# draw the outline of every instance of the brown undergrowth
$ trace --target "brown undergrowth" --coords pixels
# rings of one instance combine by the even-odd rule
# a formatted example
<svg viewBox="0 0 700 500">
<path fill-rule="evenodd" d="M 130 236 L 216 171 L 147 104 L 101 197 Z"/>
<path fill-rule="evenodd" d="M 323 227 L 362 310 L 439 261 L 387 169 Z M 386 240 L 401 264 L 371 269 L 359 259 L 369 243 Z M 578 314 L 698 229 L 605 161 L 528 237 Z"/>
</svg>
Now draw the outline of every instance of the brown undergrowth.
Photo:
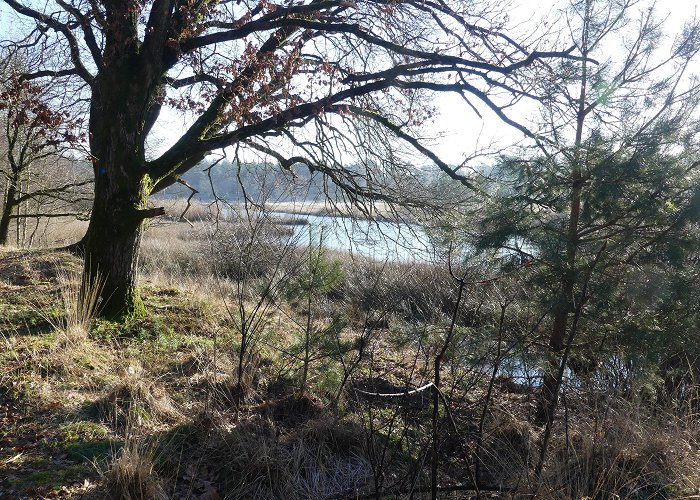
<svg viewBox="0 0 700 500">
<path fill-rule="evenodd" d="M 0 376 L 0 491 L 7 498 L 261 498 L 356 498 L 382 491 L 388 498 L 421 497 L 429 486 L 431 391 L 400 395 L 430 381 L 431 363 L 444 332 L 438 312 L 430 325 L 406 326 L 408 319 L 425 319 L 431 287 L 423 285 L 408 293 L 413 305 L 395 299 L 393 290 L 410 288 L 408 276 L 440 282 L 422 267 L 411 272 L 382 275 L 374 291 L 347 277 L 332 298 L 343 301 L 347 324 L 339 337 L 323 339 L 316 347 L 307 390 L 300 394 L 299 326 L 308 314 L 283 304 L 271 311 L 238 387 L 236 352 L 239 340 L 232 317 L 221 303 L 221 295 L 235 293 L 235 287 L 217 282 L 197 263 L 192 264 L 190 279 L 163 272 L 168 258 L 184 269 L 195 257 L 171 244 L 173 251 L 144 264 L 143 296 L 150 315 L 144 320 L 123 325 L 102 321 L 73 321 L 84 325 L 84 334 L 66 334 L 71 297 L 65 294 L 65 273 L 80 269 L 79 261 L 66 253 L 9 251 L 0 252 L 0 325 L 2 348 Z M 697 494 L 700 487 L 700 434 L 695 413 L 677 414 L 615 396 L 597 395 L 595 402 L 584 388 L 570 389 L 560 412 L 540 478 L 534 475 L 543 430 L 527 422 L 534 403 L 534 389 L 513 384 L 496 384 L 485 417 L 479 455 L 479 477 L 473 478 L 477 429 L 486 394 L 487 376 L 454 363 L 447 365 L 439 418 L 440 485 L 457 490 L 443 498 L 466 498 L 476 493 L 458 490 L 474 478 L 493 496 L 510 497 L 534 493 L 539 498 L 676 498 Z M 378 269 L 368 266 L 362 274 L 370 282 Z M 196 278 L 216 287 L 188 286 Z M 387 398 L 374 393 L 399 394 Z M 448 303 L 448 293 L 438 299 Z"/>
</svg>

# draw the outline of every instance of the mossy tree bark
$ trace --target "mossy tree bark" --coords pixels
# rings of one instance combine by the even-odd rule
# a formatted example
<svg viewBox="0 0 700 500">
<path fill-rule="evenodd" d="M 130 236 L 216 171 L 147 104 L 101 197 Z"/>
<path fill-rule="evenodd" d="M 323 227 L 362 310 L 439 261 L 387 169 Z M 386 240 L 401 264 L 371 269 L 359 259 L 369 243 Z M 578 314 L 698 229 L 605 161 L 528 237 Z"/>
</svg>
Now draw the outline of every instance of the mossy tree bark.
<svg viewBox="0 0 700 500">
<path fill-rule="evenodd" d="M 135 180 L 142 187 L 129 189 L 118 186 L 104 174 L 95 185 L 96 197 L 88 230 L 86 235 L 85 256 L 85 286 L 102 286 L 102 301 L 100 305 L 100 314 L 117 319 L 127 319 L 143 316 L 145 311 L 137 289 L 138 256 L 144 218 L 139 213 L 146 197 L 146 182 Z"/>
</svg>

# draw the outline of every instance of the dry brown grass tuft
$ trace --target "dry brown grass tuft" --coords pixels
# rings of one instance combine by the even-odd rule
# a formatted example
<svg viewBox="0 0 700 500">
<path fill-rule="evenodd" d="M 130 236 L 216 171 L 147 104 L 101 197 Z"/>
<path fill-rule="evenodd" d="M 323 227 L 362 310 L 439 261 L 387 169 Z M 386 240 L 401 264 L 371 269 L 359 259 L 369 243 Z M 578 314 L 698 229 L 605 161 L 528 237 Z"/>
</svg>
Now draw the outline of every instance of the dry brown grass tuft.
<svg viewBox="0 0 700 500">
<path fill-rule="evenodd" d="M 480 475 L 481 483 L 503 487 L 516 488 L 523 478 L 528 472 L 528 467 L 536 450 L 536 432 L 528 423 L 504 412 L 497 412 L 487 424 L 484 439 L 480 453 L 481 462 Z"/>
<path fill-rule="evenodd" d="M 181 420 L 182 416 L 166 391 L 156 385 L 145 373 L 141 367 L 129 366 L 125 371 L 124 376 L 109 390 L 105 396 L 95 402 L 95 407 L 101 418 L 117 427 L 124 427 L 128 424 L 143 426 L 149 424 L 153 425 L 159 422 L 167 421 L 171 422 Z"/>
<path fill-rule="evenodd" d="M 370 475 L 370 466 L 368 461 L 361 453 L 364 436 L 357 426 L 329 419 L 311 421 L 287 433 L 269 419 L 257 418 L 240 425 L 222 439 L 212 452 L 212 459 L 219 457 L 223 469 L 220 475 L 224 483 L 223 488 L 229 498 L 265 499 L 276 498 L 295 499 L 326 498 L 356 490 L 366 485 Z"/>
<path fill-rule="evenodd" d="M 323 413 L 325 408 L 323 402 L 317 397 L 308 393 L 302 394 L 293 394 L 277 399 L 265 402 L 261 407 L 262 412 L 278 423 L 287 426 L 293 426 L 320 417 Z"/>
<path fill-rule="evenodd" d="M 177 368 L 182 374 L 188 377 L 193 385 L 200 385 L 204 383 L 215 383 L 227 376 L 227 373 L 233 370 L 233 362 L 229 354 L 208 346 L 199 345 L 195 345 L 185 353 Z"/>
<path fill-rule="evenodd" d="M 251 401 L 255 397 L 259 379 L 259 370 L 261 361 L 261 357 L 257 352 L 252 355 L 247 357 L 249 362 L 243 364 L 241 376 L 239 378 L 237 364 L 231 363 L 219 377 L 212 380 L 210 386 L 217 401 L 225 406 L 232 405 L 237 406 Z"/>
<path fill-rule="evenodd" d="M 97 389 L 106 378 L 111 378 L 110 368 L 115 357 L 112 349 L 91 340 L 89 336 L 97 310 L 99 298 L 102 287 L 102 280 L 98 279 L 94 285 L 81 285 L 82 267 L 80 261 L 55 258 L 50 266 L 54 271 L 39 271 L 57 290 L 51 292 L 51 296 L 58 295 L 60 305 L 57 309 L 51 304 L 43 303 L 37 298 L 32 308 L 38 316 L 43 316 L 50 330 L 56 331 L 51 337 L 56 339 L 46 348 L 33 353 L 31 362 L 41 375 L 57 378 L 52 382 L 67 383 L 71 385 L 79 384 L 91 390 Z M 51 315 L 57 310 L 61 312 L 58 317 Z"/>
<path fill-rule="evenodd" d="M 102 485 L 107 498 L 117 500 L 167 500 L 167 495 L 160 479 L 154 470 L 153 456 L 152 452 L 141 437 L 128 432 L 125 444 L 110 465 L 102 480 Z"/>
<path fill-rule="evenodd" d="M 243 404 L 252 402 L 257 394 L 257 390 L 261 380 L 261 371 L 262 357 L 257 351 L 246 357 L 248 362 L 243 365 L 243 373 L 239 384 L 238 365 L 234 361 L 228 349 L 217 349 L 206 346 L 194 346 L 183 358 L 182 362 L 177 365 L 176 370 L 188 377 L 188 382 L 191 386 L 206 392 L 219 407 L 224 408 L 233 406 L 237 407 Z"/>
<path fill-rule="evenodd" d="M 645 411 L 627 404 L 612 410 L 604 422 L 597 426 L 592 419 L 569 426 L 568 445 L 564 435 L 559 434 L 552 446 L 552 450 L 543 475 L 542 492 L 548 496 L 562 496 L 568 498 L 676 498 L 691 492 L 697 493 L 700 486 L 700 450 L 696 434 L 682 422 L 670 415 L 645 416 Z"/>
<path fill-rule="evenodd" d="M 98 312 L 100 296 L 105 282 L 99 272 L 93 282 L 82 282 L 83 273 L 75 269 L 71 270 L 61 267 L 58 273 L 58 281 L 60 288 L 60 292 L 65 314 L 61 327 L 66 344 L 80 344 L 87 339 L 94 320 Z"/>
</svg>

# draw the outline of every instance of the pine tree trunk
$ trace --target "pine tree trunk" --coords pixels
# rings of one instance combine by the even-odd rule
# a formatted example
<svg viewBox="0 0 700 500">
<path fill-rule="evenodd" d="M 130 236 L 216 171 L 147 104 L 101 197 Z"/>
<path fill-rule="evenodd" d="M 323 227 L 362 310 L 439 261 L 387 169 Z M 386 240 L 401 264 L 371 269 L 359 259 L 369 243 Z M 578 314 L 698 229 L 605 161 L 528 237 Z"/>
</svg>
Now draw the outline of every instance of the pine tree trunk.
<svg viewBox="0 0 700 500">
<path fill-rule="evenodd" d="M 565 345 L 569 314 L 572 306 L 571 301 L 565 298 L 573 294 L 573 280 L 567 280 L 563 285 L 565 289 L 562 292 L 555 312 L 547 356 L 548 360 L 543 379 L 535 417 L 535 424 L 542 425 L 552 422 L 557 403 L 560 382 L 559 378 L 560 364 Z"/>
<path fill-rule="evenodd" d="M 567 250 L 559 294 L 554 312 L 554 316 L 548 351 L 548 362 L 544 375 L 535 420 L 536 424 L 543 425 L 552 422 L 558 401 L 559 387 L 561 383 L 560 374 L 561 364 L 566 361 L 562 357 L 567 339 L 569 317 L 575 306 L 574 299 L 574 290 L 579 279 L 576 267 L 576 263 L 579 247 L 579 239 L 578 226 L 580 218 L 582 187 L 582 174 L 576 158 L 573 174 L 572 190 L 570 197 L 570 208 L 567 233 Z"/>
<path fill-rule="evenodd" d="M 548 364 L 545 371 L 535 418 L 536 423 L 551 426 L 558 402 L 558 398 L 561 381 L 561 367 L 566 361 L 562 357 L 567 339 L 567 333 L 570 313 L 575 309 L 574 293 L 578 280 L 576 264 L 580 244 L 578 227 L 581 213 L 581 202 L 583 185 L 582 154 L 582 141 L 586 114 L 586 102 L 588 79 L 587 60 L 583 59 L 579 92 L 574 149 L 574 155 L 571 161 L 571 181 L 570 206 L 566 231 L 566 254 L 560 284 L 560 290 L 554 310 L 554 316 L 548 354 Z M 588 55 L 588 32 L 586 27 L 583 34 L 581 45 L 584 56 Z M 591 3 L 586 1 L 586 11 L 590 11 Z"/>
</svg>

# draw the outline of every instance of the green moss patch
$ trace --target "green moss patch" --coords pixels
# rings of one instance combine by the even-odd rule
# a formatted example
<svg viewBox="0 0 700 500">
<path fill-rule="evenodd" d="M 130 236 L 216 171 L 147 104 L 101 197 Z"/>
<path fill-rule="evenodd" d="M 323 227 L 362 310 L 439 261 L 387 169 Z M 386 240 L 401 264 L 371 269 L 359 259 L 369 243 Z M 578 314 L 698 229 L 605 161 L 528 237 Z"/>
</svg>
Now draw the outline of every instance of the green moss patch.
<svg viewBox="0 0 700 500">
<path fill-rule="evenodd" d="M 70 460 L 81 463 L 99 461 L 105 460 L 117 450 L 121 447 L 121 443 L 106 439 L 91 441 L 80 440 L 69 444 L 64 447 L 64 451 Z"/>
<path fill-rule="evenodd" d="M 59 426 L 59 431 L 64 442 L 68 443 L 85 439 L 101 439 L 106 437 L 108 431 L 102 424 L 90 421 L 77 421 Z"/>
<path fill-rule="evenodd" d="M 77 482 L 83 481 L 85 477 L 94 475 L 94 470 L 91 464 L 64 464 L 58 465 L 47 461 L 41 463 L 42 470 L 37 470 L 16 478 L 13 482 L 13 486 L 21 491 L 32 492 L 38 492 L 58 491 L 65 487 Z"/>
</svg>

